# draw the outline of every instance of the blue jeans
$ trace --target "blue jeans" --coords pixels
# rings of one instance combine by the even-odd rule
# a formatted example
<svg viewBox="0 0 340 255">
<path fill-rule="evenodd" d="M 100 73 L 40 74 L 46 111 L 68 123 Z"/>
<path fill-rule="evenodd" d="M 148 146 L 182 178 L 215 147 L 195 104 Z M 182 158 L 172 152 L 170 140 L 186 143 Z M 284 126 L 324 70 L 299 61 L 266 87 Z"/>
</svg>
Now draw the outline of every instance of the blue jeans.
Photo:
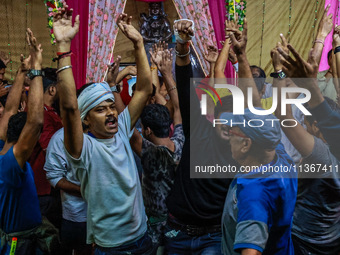
<svg viewBox="0 0 340 255">
<path fill-rule="evenodd" d="M 189 236 L 184 232 L 175 230 L 167 225 L 165 227 L 165 249 L 168 255 L 181 255 L 185 254 L 200 255 L 222 255 L 221 246 L 221 239 L 222 233 L 220 232 L 209 233 L 201 236 Z"/>
<path fill-rule="evenodd" d="M 147 233 L 145 233 L 144 236 L 139 239 L 133 243 L 128 245 L 125 245 L 117 247 L 108 248 L 97 246 L 96 245 L 95 250 L 94 255 L 143 255 L 141 254 L 150 255 L 154 254 L 152 242 L 151 238 L 149 237 Z"/>
</svg>

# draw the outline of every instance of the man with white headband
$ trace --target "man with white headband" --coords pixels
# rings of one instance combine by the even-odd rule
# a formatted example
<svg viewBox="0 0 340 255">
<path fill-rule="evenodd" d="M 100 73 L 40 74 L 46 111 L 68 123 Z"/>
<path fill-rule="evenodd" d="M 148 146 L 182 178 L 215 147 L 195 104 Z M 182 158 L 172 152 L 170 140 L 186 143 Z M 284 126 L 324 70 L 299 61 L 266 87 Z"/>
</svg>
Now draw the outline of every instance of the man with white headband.
<svg viewBox="0 0 340 255">
<path fill-rule="evenodd" d="M 146 232 L 147 228 L 145 211 L 143 203 L 141 187 L 133 154 L 129 142 L 134 126 L 144 107 L 152 90 L 151 74 L 141 35 L 131 24 L 132 17 L 125 14 L 120 14 L 117 23 L 122 32 L 134 45 L 137 69 L 137 80 L 135 93 L 128 107 L 120 115 L 116 110 L 113 93 L 115 83 L 111 89 L 107 82 L 89 84 L 80 94 L 77 102 L 75 86 L 70 57 L 70 45 L 79 28 L 79 16 L 76 17 L 74 26 L 72 26 L 72 10 L 66 6 L 54 16 L 54 22 L 53 26 L 58 48 L 59 62 L 57 74 L 60 81 L 60 104 L 64 128 L 64 140 L 65 152 L 72 167 L 72 171 L 81 184 L 81 193 L 88 204 L 87 219 L 87 243 L 95 245 L 95 254 L 151 254 L 152 243 Z M 82 122 L 89 127 L 88 135 L 82 133 Z"/>
</svg>

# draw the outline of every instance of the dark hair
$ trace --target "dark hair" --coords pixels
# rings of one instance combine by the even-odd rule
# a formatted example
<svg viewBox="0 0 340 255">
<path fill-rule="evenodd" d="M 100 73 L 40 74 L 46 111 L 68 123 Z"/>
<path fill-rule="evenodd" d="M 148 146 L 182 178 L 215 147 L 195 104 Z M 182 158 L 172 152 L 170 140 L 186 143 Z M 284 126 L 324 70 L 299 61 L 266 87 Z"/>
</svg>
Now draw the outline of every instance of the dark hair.
<svg viewBox="0 0 340 255">
<path fill-rule="evenodd" d="M 324 96 L 325 101 L 326 101 L 332 110 L 333 111 L 340 113 L 340 109 L 337 103 L 333 100 L 328 97 Z M 307 122 L 311 125 L 316 121 L 316 120 L 313 115 L 305 115 L 305 118 Z M 306 103 L 304 106 L 308 109 L 306 110 L 310 110 L 310 108 L 308 104 Z"/>
<path fill-rule="evenodd" d="M 1 97 L 0 98 L 0 103 L 1 103 L 3 107 L 5 107 L 7 99 L 8 94 L 6 95 L 5 95 Z"/>
<path fill-rule="evenodd" d="M 156 92 L 156 86 L 153 84 L 152 83 L 153 89 L 151 96 L 151 97 L 155 96 Z M 132 91 L 134 94 L 134 92 L 136 88 L 136 84 L 135 83 L 132 87 Z"/>
<path fill-rule="evenodd" d="M 57 75 L 56 73 L 57 69 L 53 68 L 44 68 L 42 69 L 43 73 L 43 83 L 44 93 L 46 92 L 49 87 L 54 86 L 57 84 Z"/>
<path fill-rule="evenodd" d="M 162 76 L 158 76 L 160 86 L 162 86 L 164 82 L 164 80 Z"/>
<path fill-rule="evenodd" d="M 5 69 L 7 67 L 1 59 L 0 60 L 0 69 Z"/>
<path fill-rule="evenodd" d="M 93 82 L 89 82 L 91 83 L 87 83 L 77 90 L 76 93 L 77 97 L 79 97 L 79 96 L 85 89 L 95 83 Z"/>
<path fill-rule="evenodd" d="M 218 103 L 214 110 L 214 117 L 217 118 L 218 118 L 219 115 L 224 112 L 233 112 L 233 96 L 231 95 L 229 95 L 221 98 L 222 104 L 222 106 L 218 101 Z"/>
<path fill-rule="evenodd" d="M 256 84 L 256 85 L 258 92 L 261 92 L 265 83 L 266 77 L 266 75 L 263 69 L 255 65 L 251 65 L 253 66 L 250 66 L 250 68 L 255 68 L 259 70 L 260 74 L 260 76 L 258 77 L 253 77 Z"/>
<path fill-rule="evenodd" d="M 11 143 L 12 142 L 17 142 L 24 127 L 26 122 L 27 117 L 27 113 L 25 112 L 21 112 L 11 116 L 8 122 L 7 138 L 7 142 Z"/>
<path fill-rule="evenodd" d="M 170 126 L 172 121 L 170 117 L 170 114 L 168 108 L 163 105 L 157 104 L 148 104 L 143 110 L 141 116 L 141 121 L 145 129 L 148 127 L 152 130 L 156 137 L 163 138 L 164 138 L 169 136 Z"/>
</svg>

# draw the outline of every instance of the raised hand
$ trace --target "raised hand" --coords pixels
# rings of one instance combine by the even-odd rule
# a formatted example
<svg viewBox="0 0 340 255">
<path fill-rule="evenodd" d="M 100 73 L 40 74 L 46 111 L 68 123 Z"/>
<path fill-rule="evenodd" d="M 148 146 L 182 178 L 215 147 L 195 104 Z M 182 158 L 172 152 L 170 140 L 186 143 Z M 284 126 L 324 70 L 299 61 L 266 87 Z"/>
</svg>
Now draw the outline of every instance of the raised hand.
<svg viewBox="0 0 340 255">
<path fill-rule="evenodd" d="M 325 10 L 322 18 L 319 24 L 318 31 L 317 39 L 324 40 L 331 31 L 332 31 L 333 27 L 333 23 L 332 14 L 328 15 L 327 14 L 329 10 L 330 7 L 330 3 Z"/>
<path fill-rule="evenodd" d="M 129 39 L 135 44 L 143 42 L 143 38 L 136 28 L 133 27 L 131 23 L 132 17 L 133 16 L 128 16 L 127 14 L 123 13 L 118 16 L 117 23 L 118 26 L 125 36 Z"/>
<path fill-rule="evenodd" d="M 162 52 L 166 49 L 168 49 L 168 44 L 163 41 L 164 42 L 159 42 L 158 44 L 154 44 L 150 49 L 149 51 L 152 63 L 155 63 L 153 64 L 158 65 L 162 59 Z"/>
<path fill-rule="evenodd" d="M 79 19 L 79 15 L 76 16 L 74 26 L 72 26 L 72 21 L 73 9 L 69 9 L 68 5 L 65 4 L 63 8 L 56 13 L 54 14 L 53 23 L 53 29 L 57 44 L 61 44 L 65 43 L 69 44 L 78 32 L 80 23 Z"/>
<path fill-rule="evenodd" d="M 31 66 L 31 68 L 35 68 L 40 69 L 42 64 L 42 53 L 43 49 L 41 48 L 41 44 L 39 44 L 34 36 L 33 32 L 28 28 L 27 27 L 26 35 L 26 39 L 28 44 L 30 48 Z M 22 62 L 23 64 L 23 61 Z"/>
<path fill-rule="evenodd" d="M 237 22 L 239 21 L 235 20 L 227 21 L 229 22 L 229 26 L 226 29 L 227 33 L 228 32 L 227 36 L 229 36 L 231 40 L 233 47 L 234 52 L 238 55 L 244 54 L 246 50 L 247 38 L 247 20 L 245 17 L 244 22 L 244 28 L 242 32 L 237 28 L 235 27 L 238 27 Z"/>
<path fill-rule="evenodd" d="M 236 20 L 226 20 L 225 23 L 225 37 L 226 39 L 229 38 L 229 34 L 228 36 L 230 29 L 236 30 L 239 30 L 240 26 L 241 27 L 238 23 L 238 15 L 236 12 L 235 19 Z"/>
<path fill-rule="evenodd" d="M 27 72 L 30 68 L 31 70 L 31 54 L 28 58 L 24 58 L 23 54 L 22 53 L 20 57 L 21 65 L 20 67 L 22 72 Z"/>
<path fill-rule="evenodd" d="M 284 34 L 280 34 L 280 36 L 282 43 L 278 42 L 276 46 L 271 52 L 272 63 L 275 71 L 277 72 L 281 70 L 282 70 L 283 65 L 282 64 L 282 60 L 283 60 L 280 54 L 277 49 L 280 48 L 288 55 L 289 53 L 288 44 L 286 38 L 282 35 Z"/>
<path fill-rule="evenodd" d="M 293 78 L 316 78 L 318 71 L 318 64 L 315 58 L 313 47 L 310 51 L 309 56 L 306 62 L 295 49 L 289 44 L 288 48 L 292 53 L 295 58 L 295 60 L 286 53 L 283 49 L 279 47 L 278 51 L 283 58 L 281 60 L 283 66 L 282 69 L 288 77 Z M 299 86 L 305 88 L 309 87 L 308 83 L 304 80 L 300 79 L 296 79 L 295 83 Z"/>
<path fill-rule="evenodd" d="M 231 48 L 229 48 L 228 59 L 231 63 L 236 63 L 237 61 L 237 57 L 233 49 Z"/>
<path fill-rule="evenodd" d="M 9 64 L 10 59 L 9 54 L 8 56 L 5 52 L 1 51 L 0 52 L 0 59 L 7 67 L 8 62 Z"/>
<path fill-rule="evenodd" d="M 159 70 L 162 74 L 171 74 L 172 72 L 173 55 L 172 54 L 170 50 L 166 50 L 162 52 L 162 58 L 160 62 L 157 66 Z"/>
<path fill-rule="evenodd" d="M 209 45 L 207 49 L 207 52 L 204 57 L 206 61 L 208 61 L 210 63 L 216 63 L 218 56 L 218 49 L 215 47 L 211 45 Z"/>
<path fill-rule="evenodd" d="M 275 71 L 277 72 L 281 70 L 282 70 L 283 65 L 282 64 L 283 60 L 284 60 L 280 53 L 279 54 L 278 47 L 276 47 L 272 49 L 270 53 L 271 54 L 272 62 L 273 66 Z"/>
<path fill-rule="evenodd" d="M 277 47 L 283 48 L 281 49 L 284 50 L 285 53 L 289 54 L 289 51 L 287 39 L 285 38 L 283 34 L 280 34 L 281 42 L 283 43 L 278 42 Z"/>
<path fill-rule="evenodd" d="M 191 38 L 194 34 L 194 32 L 192 28 L 193 23 L 192 21 L 184 20 L 180 20 L 174 24 L 174 31 L 177 31 L 182 40 L 187 41 L 191 40 Z"/>
<path fill-rule="evenodd" d="M 119 71 L 119 67 L 121 59 L 121 56 L 118 55 L 114 63 L 108 66 L 107 81 L 110 86 L 111 87 L 116 85 L 116 81 Z"/>
</svg>

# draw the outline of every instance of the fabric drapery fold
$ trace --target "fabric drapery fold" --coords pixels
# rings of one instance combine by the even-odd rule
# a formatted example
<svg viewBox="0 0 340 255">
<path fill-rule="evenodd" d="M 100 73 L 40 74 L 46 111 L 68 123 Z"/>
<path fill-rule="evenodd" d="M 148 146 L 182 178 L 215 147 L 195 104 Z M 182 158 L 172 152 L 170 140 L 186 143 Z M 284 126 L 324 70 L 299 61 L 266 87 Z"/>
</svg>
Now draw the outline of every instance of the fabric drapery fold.
<svg viewBox="0 0 340 255">
<path fill-rule="evenodd" d="M 211 18 L 213 25 L 215 33 L 216 38 L 216 42 L 215 47 L 216 45 L 218 49 L 223 49 L 223 45 L 219 42 L 224 41 L 225 35 L 225 30 L 226 10 L 226 5 L 225 0 L 208 0 L 211 14 Z M 226 77 L 229 78 L 235 78 L 235 71 L 230 61 L 228 61 L 226 66 L 225 73 Z"/>
<path fill-rule="evenodd" d="M 88 41 L 87 64 L 87 71 L 86 82 L 99 82 L 103 81 L 105 73 L 107 69 L 107 64 L 111 63 L 114 47 L 119 29 L 116 23 L 117 17 L 125 9 L 126 0 L 89 0 L 89 15 L 90 19 L 89 22 Z"/>
<path fill-rule="evenodd" d="M 87 70 L 86 65 L 87 61 L 88 41 L 88 28 L 89 16 L 89 0 L 84 0 L 80 1 L 76 0 L 68 0 L 67 3 L 74 11 L 73 20 L 76 15 L 80 15 L 80 27 L 78 33 L 72 41 L 71 48 L 72 52 L 71 59 L 73 68 L 73 73 L 77 89 L 81 87 L 85 84 L 86 80 L 86 74 Z"/>
</svg>

